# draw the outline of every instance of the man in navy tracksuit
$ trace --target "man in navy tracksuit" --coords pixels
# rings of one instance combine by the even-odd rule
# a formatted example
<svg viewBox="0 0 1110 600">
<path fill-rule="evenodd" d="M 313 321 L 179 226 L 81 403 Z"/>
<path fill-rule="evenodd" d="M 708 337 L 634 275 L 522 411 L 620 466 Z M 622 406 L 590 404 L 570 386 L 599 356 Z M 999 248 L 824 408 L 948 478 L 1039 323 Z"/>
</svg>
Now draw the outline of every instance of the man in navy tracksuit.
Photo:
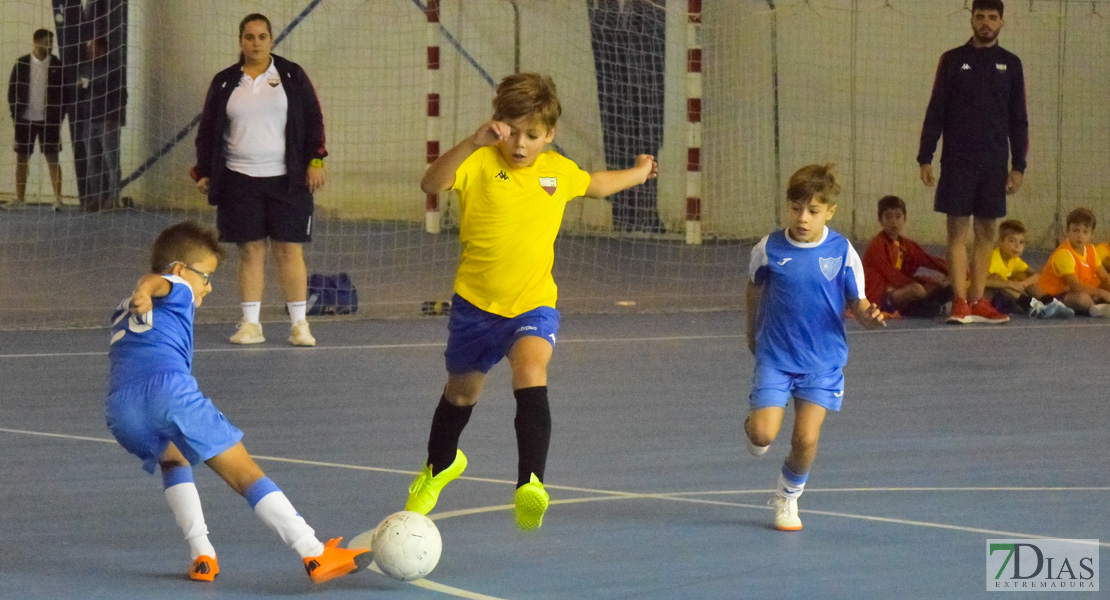
<svg viewBox="0 0 1110 600">
<path fill-rule="evenodd" d="M 935 211 L 947 214 L 947 259 L 954 295 L 949 323 L 1005 323 L 1009 318 L 997 312 L 984 297 L 990 254 L 993 249 L 996 219 L 1006 216 L 1006 194 L 1016 192 L 1022 184 L 1028 145 L 1028 124 L 1022 63 L 1016 55 L 997 46 L 997 38 L 1004 24 L 1002 0 L 973 0 L 971 24 L 974 34 L 969 43 L 942 54 L 922 130 L 917 160 L 922 181 L 929 187 L 937 184 L 931 163 L 938 139 L 943 136 L 942 171 L 935 198 Z M 969 228 L 975 229 L 969 286 L 966 241 Z"/>
</svg>

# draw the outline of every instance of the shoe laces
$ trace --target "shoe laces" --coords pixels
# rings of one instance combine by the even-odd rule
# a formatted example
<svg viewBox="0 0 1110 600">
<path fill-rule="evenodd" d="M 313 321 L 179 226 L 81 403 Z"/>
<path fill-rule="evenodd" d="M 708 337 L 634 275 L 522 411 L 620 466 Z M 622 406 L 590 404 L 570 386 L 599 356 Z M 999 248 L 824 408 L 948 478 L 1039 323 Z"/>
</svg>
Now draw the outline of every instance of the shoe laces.
<svg viewBox="0 0 1110 600">
<path fill-rule="evenodd" d="M 411 494 L 416 493 L 423 488 L 426 482 L 430 480 L 431 476 L 430 473 L 430 469 L 426 467 L 421 473 L 421 475 L 417 477 L 409 487 L 409 493 Z"/>
</svg>

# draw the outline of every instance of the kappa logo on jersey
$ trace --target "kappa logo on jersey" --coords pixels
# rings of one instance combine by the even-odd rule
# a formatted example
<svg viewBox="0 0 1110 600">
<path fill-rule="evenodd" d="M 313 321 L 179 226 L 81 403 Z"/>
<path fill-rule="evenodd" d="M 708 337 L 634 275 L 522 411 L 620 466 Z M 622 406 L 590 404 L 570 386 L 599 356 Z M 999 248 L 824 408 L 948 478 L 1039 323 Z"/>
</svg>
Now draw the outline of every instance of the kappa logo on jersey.
<svg viewBox="0 0 1110 600">
<path fill-rule="evenodd" d="M 496 176 L 495 174 L 495 179 L 499 179 L 504 181 L 508 181 L 509 179 L 506 172 L 502 169 Z"/>
<path fill-rule="evenodd" d="M 971 70 L 971 68 L 969 64 L 967 63 L 963 63 L 961 67 L 961 70 Z"/>
<path fill-rule="evenodd" d="M 790 261 L 793 260 L 791 257 L 787 257 L 780 260 L 782 261 L 777 261 L 778 266 L 783 266 Z"/>
<path fill-rule="evenodd" d="M 556 191 L 557 185 L 557 177 L 539 177 L 539 183 L 542 188 L 550 195 L 554 195 Z"/>
<path fill-rule="evenodd" d="M 838 257 L 827 258 L 819 257 L 819 264 L 822 274 L 830 281 L 832 281 L 840 271 L 843 261 L 843 257 Z"/>
</svg>

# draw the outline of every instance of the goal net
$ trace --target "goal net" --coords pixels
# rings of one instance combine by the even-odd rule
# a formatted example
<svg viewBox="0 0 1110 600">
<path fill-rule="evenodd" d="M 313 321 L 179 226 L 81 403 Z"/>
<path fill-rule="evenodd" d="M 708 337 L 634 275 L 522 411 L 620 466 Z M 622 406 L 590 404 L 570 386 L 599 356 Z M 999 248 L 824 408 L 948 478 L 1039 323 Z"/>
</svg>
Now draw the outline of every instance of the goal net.
<svg viewBox="0 0 1110 600">
<path fill-rule="evenodd" d="M 55 212 L 50 168 L 37 145 L 27 164 L 23 204 L 17 200 L 17 154 L 0 151 L 0 328 L 100 326 L 113 305 L 146 269 L 146 249 L 160 229 L 186 218 L 214 225 L 215 215 L 189 177 L 197 119 L 212 75 L 238 60 L 238 20 L 250 13 L 263 13 L 272 21 L 276 53 L 302 65 L 316 87 L 325 114 L 328 183 L 316 195 L 313 241 L 305 250 L 310 273 L 349 273 L 360 294 L 359 317 L 417 317 L 424 301 L 449 299 L 459 251 L 452 194 L 428 199 L 417 186 L 431 155 L 446 151 L 489 117 L 495 83 L 515 70 L 545 72 L 555 79 L 564 108 L 554 145 L 588 171 L 630 167 L 637 153 L 653 153 L 661 163 L 658 181 L 607 199 L 580 199 L 569 204 L 555 254 L 560 309 L 571 312 L 739 309 L 751 243 L 782 224 L 783 184 L 795 169 L 814 162 L 837 162 L 846 184 L 834 227 L 863 243 L 876 231 L 874 204 L 882 194 L 900 194 L 910 207 L 910 236 L 928 244 L 943 241 L 943 221 L 931 212 L 931 191 L 917 181 L 916 144 L 938 57 L 970 36 L 968 2 L 960 0 L 90 0 L 0 0 L 3 19 L 0 52 L 11 64 L 32 50 L 32 33 L 41 27 L 56 32 L 53 50 L 65 66 L 68 92 L 92 69 L 88 42 L 102 37 L 107 55 L 102 61 L 127 91 L 117 157 L 86 141 L 70 115 L 61 127 L 62 210 Z M 1035 0 L 1008 3 L 1001 43 L 1025 61 L 1032 142 L 1025 188 L 1010 201 L 1012 215 L 1025 221 L 1040 248 L 1055 244 L 1062 214 L 1081 204 L 1107 215 L 1110 195 L 1100 167 L 1110 159 L 1110 77 L 1097 60 L 1110 50 L 1110 1 Z M 239 318 L 234 249 L 198 319 L 230 322 Z M 89 159 L 118 176 L 103 211 L 89 210 Z M 263 319 L 280 319 L 283 306 L 272 270 L 263 304 Z M 0 138 L 13 140 L 14 121 L 3 119 Z"/>
</svg>

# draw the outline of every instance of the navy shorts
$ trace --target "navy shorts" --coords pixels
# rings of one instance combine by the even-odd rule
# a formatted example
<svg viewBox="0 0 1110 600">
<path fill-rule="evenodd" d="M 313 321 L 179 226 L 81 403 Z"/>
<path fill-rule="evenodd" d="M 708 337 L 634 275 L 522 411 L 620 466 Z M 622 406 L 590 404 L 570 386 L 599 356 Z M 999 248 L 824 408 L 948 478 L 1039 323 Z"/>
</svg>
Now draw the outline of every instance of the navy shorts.
<svg viewBox="0 0 1110 600">
<path fill-rule="evenodd" d="M 1006 188 L 1009 171 L 1005 165 L 951 163 L 941 165 L 940 177 L 935 196 L 934 210 L 951 216 L 961 217 L 972 216 L 985 219 L 996 219 L 1005 217 L 1007 211 Z"/>
<path fill-rule="evenodd" d="M 43 121 L 35 121 L 15 120 L 15 135 L 14 152 L 20 155 L 29 156 L 33 154 L 36 139 L 43 154 L 56 154 L 61 151 L 60 134 L 60 124 L 50 124 Z"/>
<path fill-rule="evenodd" d="M 192 465 L 205 461 L 231 448 L 241 440 L 243 432 L 230 423 L 211 401 L 200 392 L 195 378 L 188 373 L 163 372 L 113 390 L 105 400 L 105 416 L 110 431 L 124 449 L 142 459 L 144 469 L 152 474 L 171 441 Z"/>
<path fill-rule="evenodd" d="M 757 362 L 753 375 L 750 403 L 752 410 L 774 406 L 785 407 L 792 397 L 801 400 L 813 403 L 835 412 L 840 410 L 844 392 L 844 381 L 842 369 L 838 367 L 828 372 L 815 374 L 799 374 L 787 373 L 774 368 L 762 365 Z"/>
<path fill-rule="evenodd" d="M 288 176 L 264 177 L 251 177 L 225 168 L 218 187 L 218 196 L 212 199 L 217 208 L 217 225 L 220 241 L 237 244 L 267 239 L 281 242 L 304 243 L 311 241 L 312 220 L 314 207 L 312 195 L 306 188 L 289 190 Z"/>
<path fill-rule="evenodd" d="M 447 371 L 451 374 L 462 374 L 474 372 L 488 373 L 490 369 L 506 355 L 517 340 L 527 336 L 541 337 L 555 346 L 560 320 L 559 311 L 550 307 L 539 307 L 511 318 L 483 311 L 456 294 L 453 298 L 449 323 L 449 336 L 445 353 Z"/>
</svg>

